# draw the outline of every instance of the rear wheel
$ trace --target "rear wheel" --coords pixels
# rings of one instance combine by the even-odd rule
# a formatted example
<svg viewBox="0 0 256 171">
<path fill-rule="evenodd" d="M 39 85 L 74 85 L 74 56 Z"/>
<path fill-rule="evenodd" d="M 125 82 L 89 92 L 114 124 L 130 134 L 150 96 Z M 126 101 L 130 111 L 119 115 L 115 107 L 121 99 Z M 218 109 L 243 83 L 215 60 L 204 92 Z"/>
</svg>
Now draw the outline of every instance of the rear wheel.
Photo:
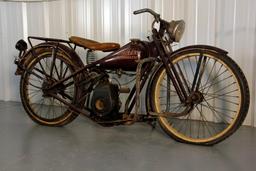
<svg viewBox="0 0 256 171">
<path fill-rule="evenodd" d="M 241 70 L 235 62 L 231 58 L 209 51 L 203 51 L 203 53 L 198 51 L 186 51 L 173 57 L 173 63 L 184 85 L 189 98 L 185 101 L 180 100 L 171 80 L 167 76 L 165 68 L 161 67 L 156 74 L 151 90 L 151 94 L 152 98 L 151 103 L 153 110 L 158 113 L 170 112 L 178 114 L 175 116 L 163 116 L 159 117 L 159 123 L 165 132 L 177 141 L 196 144 L 208 145 L 212 145 L 223 140 L 235 132 L 242 123 L 246 116 L 249 106 L 249 90 L 247 82 Z M 193 82 L 197 83 L 193 86 Z M 201 62 L 199 66 L 199 61 Z"/>
<path fill-rule="evenodd" d="M 23 73 L 21 78 L 20 85 L 21 100 L 25 109 L 32 120 L 40 124 L 50 126 L 61 126 L 66 124 L 70 122 L 77 117 L 77 114 L 73 113 L 68 106 L 67 106 L 60 101 L 50 96 L 46 90 L 46 88 L 50 86 L 56 82 L 67 77 L 73 73 L 78 66 L 73 63 L 70 57 L 69 57 L 63 53 L 57 53 L 56 58 L 52 56 L 56 53 L 54 52 L 53 48 L 44 48 L 37 52 L 38 56 L 32 60 L 27 64 L 27 71 Z M 79 91 L 78 87 L 74 85 L 78 78 L 72 77 L 65 82 L 56 89 L 59 89 L 53 92 L 62 99 L 72 104 L 76 104 L 78 100 Z M 70 83 L 70 86 L 66 87 L 64 86 Z"/>
</svg>

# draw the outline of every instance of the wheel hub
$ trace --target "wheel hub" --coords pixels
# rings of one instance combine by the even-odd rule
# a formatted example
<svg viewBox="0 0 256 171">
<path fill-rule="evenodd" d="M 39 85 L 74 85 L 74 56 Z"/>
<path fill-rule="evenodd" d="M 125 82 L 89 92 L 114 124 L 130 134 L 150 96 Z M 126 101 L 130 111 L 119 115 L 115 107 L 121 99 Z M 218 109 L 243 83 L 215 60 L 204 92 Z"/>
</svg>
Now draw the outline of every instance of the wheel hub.
<svg viewBox="0 0 256 171">
<path fill-rule="evenodd" d="M 201 92 L 197 91 L 196 92 L 192 92 L 188 98 L 187 103 L 190 104 L 198 104 L 202 102 L 204 97 L 203 98 L 203 94 Z"/>
<path fill-rule="evenodd" d="M 50 93 L 51 94 L 56 94 L 60 92 L 64 91 L 64 86 L 65 85 L 61 84 L 52 89 L 48 89 L 55 83 L 55 81 L 50 79 L 46 79 L 42 84 L 42 87 L 43 97 L 51 97 Z"/>
</svg>

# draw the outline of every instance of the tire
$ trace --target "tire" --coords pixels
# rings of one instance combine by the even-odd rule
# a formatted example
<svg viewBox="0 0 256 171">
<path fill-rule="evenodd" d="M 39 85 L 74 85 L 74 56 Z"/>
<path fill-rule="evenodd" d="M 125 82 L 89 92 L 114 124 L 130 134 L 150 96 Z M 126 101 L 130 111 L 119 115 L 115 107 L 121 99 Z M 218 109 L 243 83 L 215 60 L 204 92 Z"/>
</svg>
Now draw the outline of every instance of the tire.
<svg viewBox="0 0 256 171">
<path fill-rule="evenodd" d="M 183 51 L 171 57 L 172 62 L 180 77 L 185 88 L 186 92 L 191 100 L 184 101 L 180 100 L 174 87 L 171 80 L 166 76 L 166 72 L 164 66 L 160 67 L 154 76 L 154 78 L 150 87 L 150 109 L 157 113 L 170 112 L 181 115 L 173 116 L 169 113 L 169 116 L 159 116 L 159 124 L 164 131 L 171 137 L 180 142 L 201 145 L 213 145 L 222 141 L 235 132 L 241 125 L 245 118 L 249 108 L 250 99 L 248 83 L 243 73 L 237 64 L 229 57 L 206 49 L 200 50 L 189 50 Z M 194 81 L 197 65 L 202 57 L 199 75 L 202 75 L 197 88 L 192 89 L 193 80 Z"/>
<path fill-rule="evenodd" d="M 50 126 L 62 126 L 67 124 L 74 120 L 78 115 L 72 111 L 69 107 L 63 104 L 63 103 L 44 93 L 43 88 L 45 84 L 51 85 L 55 82 L 66 77 L 76 71 L 80 66 L 66 53 L 60 49 L 57 52 L 55 62 L 53 59 L 53 47 L 47 47 L 36 49 L 35 54 L 37 54 L 37 58 L 27 58 L 31 60 L 27 62 L 26 65 L 27 70 L 22 74 L 20 82 L 20 95 L 22 103 L 28 115 L 32 120 L 41 125 Z M 74 105 L 78 104 L 79 95 L 81 91 L 78 86 L 74 86 L 79 80 L 78 76 L 75 76 L 63 83 L 67 83 L 69 80 L 74 81 L 74 84 L 60 91 L 67 96 L 58 94 L 62 98 Z M 53 68 L 51 72 L 53 60 L 54 62 Z M 48 77 L 46 76 L 48 73 Z"/>
</svg>

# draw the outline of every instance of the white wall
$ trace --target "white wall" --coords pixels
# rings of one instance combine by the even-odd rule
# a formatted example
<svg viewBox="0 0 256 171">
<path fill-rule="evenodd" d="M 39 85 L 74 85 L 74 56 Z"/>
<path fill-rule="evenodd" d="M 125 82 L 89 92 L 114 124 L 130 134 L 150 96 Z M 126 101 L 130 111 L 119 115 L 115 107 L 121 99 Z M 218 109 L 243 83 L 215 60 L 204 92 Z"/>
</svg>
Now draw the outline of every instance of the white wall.
<svg viewBox="0 0 256 171">
<path fill-rule="evenodd" d="M 217 46 L 230 52 L 230 56 L 241 66 L 249 82 L 251 93 L 251 107 L 246 122 L 247 125 L 252 125 L 256 126 L 255 104 L 255 91 L 256 47 L 256 0 L 59 0 L 59 1 L 36 3 L 28 3 L 0 2 L 0 78 L 1 82 L 0 87 L 0 100 L 19 100 L 18 87 L 19 78 L 14 76 L 15 67 L 13 64 L 13 58 L 17 53 L 14 48 L 15 42 L 19 39 L 27 35 L 67 38 L 71 35 L 76 35 L 98 40 L 99 41 L 115 41 L 123 44 L 129 41 L 130 38 L 138 37 L 144 40 L 150 32 L 150 25 L 152 18 L 150 15 L 144 14 L 137 16 L 132 15 L 132 11 L 142 8 L 147 7 L 151 8 L 160 13 L 162 17 L 167 20 L 176 19 L 184 19 L 186 22 L 186 32 L 182 41 L 176 48 L 192 44 L 207 44 Z"/>
</svg>

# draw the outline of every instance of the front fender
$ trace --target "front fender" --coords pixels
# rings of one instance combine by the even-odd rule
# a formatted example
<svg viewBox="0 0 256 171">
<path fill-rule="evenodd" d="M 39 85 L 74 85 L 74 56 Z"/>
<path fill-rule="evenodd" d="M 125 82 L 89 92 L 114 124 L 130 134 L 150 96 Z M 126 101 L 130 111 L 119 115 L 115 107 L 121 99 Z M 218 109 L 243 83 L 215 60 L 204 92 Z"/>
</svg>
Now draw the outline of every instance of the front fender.
<svg viewBox="0 0 256 171">
<path fill-rule="evenodd" d="M 173 52 L 172 52 L 171 56 L 175 56 L 176 54 L 181 53 L 185 51 L 196 50 L 201 50 L 199 51 L 205 50 L 214 52 L 219 54 L 226 55 L 228 54 L 228 52 L 224 50 L 217 47 L 212 46 L 208 45 L 190 45 L 192 46 L 187 46 L 179 49 Z"/>
</svg>

